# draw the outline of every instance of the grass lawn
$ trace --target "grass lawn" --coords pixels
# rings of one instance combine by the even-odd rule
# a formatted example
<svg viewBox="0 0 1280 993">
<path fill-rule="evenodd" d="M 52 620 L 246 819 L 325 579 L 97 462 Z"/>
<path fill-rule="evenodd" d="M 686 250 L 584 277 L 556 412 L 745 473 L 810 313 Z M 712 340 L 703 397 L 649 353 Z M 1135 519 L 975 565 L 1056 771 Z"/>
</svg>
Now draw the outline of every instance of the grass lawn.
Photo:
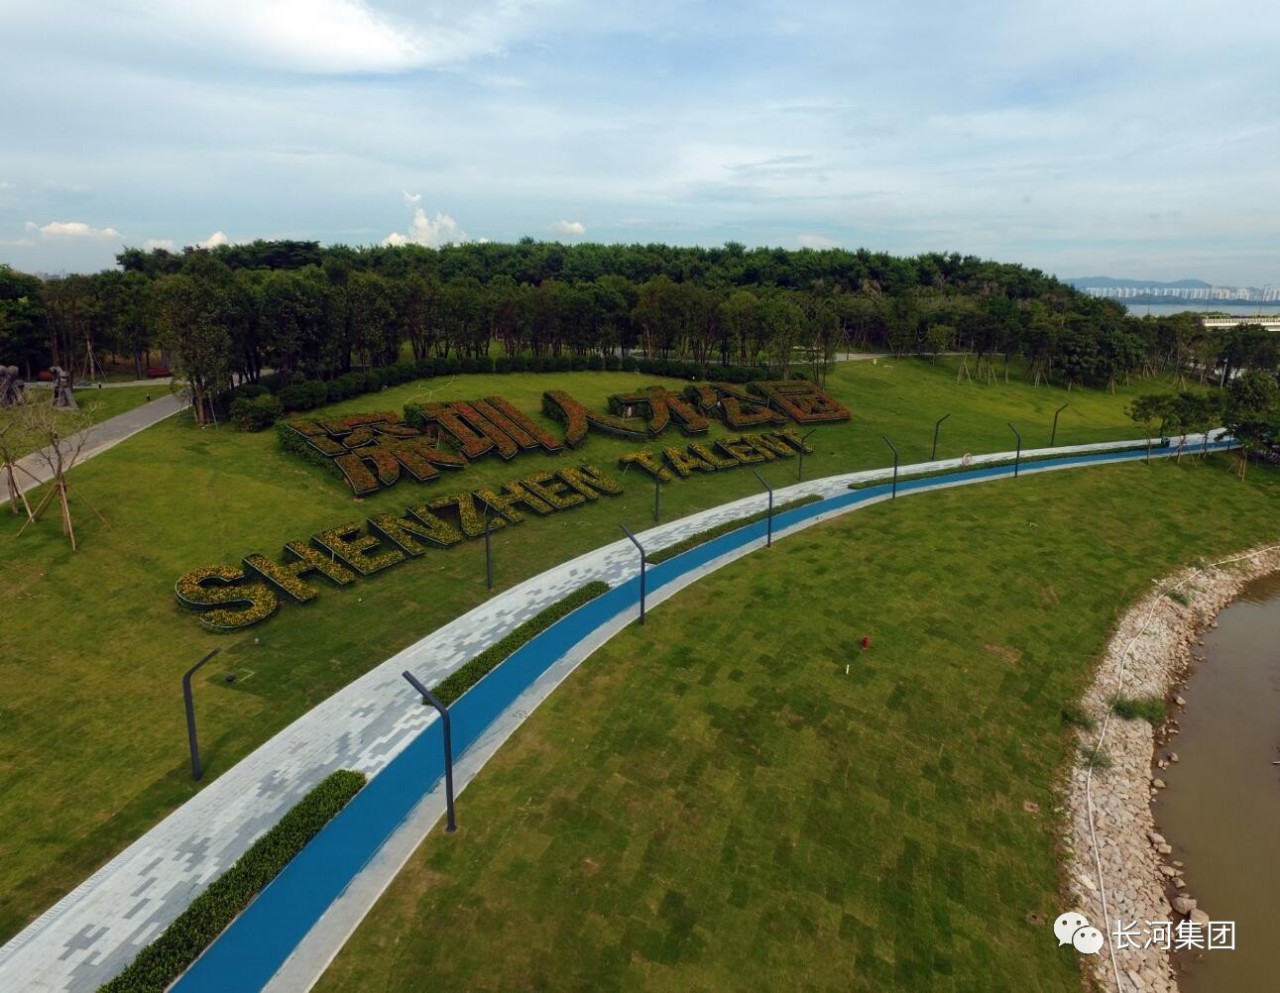
<svg viewBox="0 0 1280 993">
<path fill-rule="evenodd" d="M 486 598 L 482 543 L 473 542 L 396 567 L 360 584 L 358 593 L 325 588 L 313 604 L 282 607 L 279 616 L 252 630 L 229 635 L 209 634 L 173 598 L 174 580 L 196 567 L 235 562 L 252 551 L 277 556 L 284 542 L 364 517 L 586 459 L 610 470 L 621 452 L 681 442 L 674 430 L 648 446 L 592 435 L 578 456 L 524 455 L 509 466 L 494 458 L 425 486 L 409 482 L 357 500 L 341 480 L 280 450 L 274 435 L 197 428 L 180 415 L 77 467 L 69 479 L 80 551 L 72 554 L 52 514 L 17 540 L 20 518 L 0 515 L 0 678 L 6 690 L 0 701 L 0 940 L 8 937 L 191 794 L 180 675 L 213 646 L 224 652 L 196 681 L 203 756 L 209 780 L 342 685 Z M 1007 385 L 956 384 L 954 364 L 910 361 L 840 364 L 827 385 L 855 414 L 851 423 L 817 429 L 805 475 L 825 475 L 888 463 L 881 432 L 895 438 L 906 462 L 927 457 L 935 419 L 950 410 L 938 456 L 1009 448 L 1012 438 L 1005 421 L 1019 425 L 1029 446 L 1047 443 L 1053 409 L 1070 401 L 1059 427 L 1060 444 L 1134 436 L 1123 406 L 1139 386 L 1116 394 Z M 619 520 L 638 530 L 652 520 L 653 484 L 630 474 L 623 495 L 494 534 L 497 587 L 513 585 L 555 563 L 618 538 Z M 406 401 L 469 399 L 499 392 L 531 415 L 539 411 L 541 391 L 558 386 L 600 410 L 609 394 L 661 381 L 637 374 L 472 376 L 418 381 L 330 408 L 330 413 L 401 409 Z M 662 513 L 667 520 L 760 490 L 751 472 L 731 471 L 665 486 Z M 776 485 L 795 479 L 796 463 L 789 460 L 761 470 Z M 246 669 L 255 674 L 228 687 L 221 675 Z M 85 500 L 105 513 L 110 530 L 89 510 Z M 130 390 L 100 390 L 104 400 Z"/>
<path fill-rule="evenodd" d="M 429 836 L 316 988 L 319 993 L 379 990 L 656 990 L 1079 991 L 1077 953 L 1059 947 L 1049 924 L 1064 909 L 1055 847 L 1065 828 L 1052 790 L 1074 747 L 1061 708 L 1078 696 L 1119 613 L 1160 575 L 1184 563 L 1276 538 L 1280 472 L 1259 470 L 1246 485 L 1231 477 L 1226 457 L 1070 471 L 918 496 L 858 512 L 756 552 L 682 592 L 592 656 L 527 722 L 459 799 L 459 833 Z"/>
</svg>

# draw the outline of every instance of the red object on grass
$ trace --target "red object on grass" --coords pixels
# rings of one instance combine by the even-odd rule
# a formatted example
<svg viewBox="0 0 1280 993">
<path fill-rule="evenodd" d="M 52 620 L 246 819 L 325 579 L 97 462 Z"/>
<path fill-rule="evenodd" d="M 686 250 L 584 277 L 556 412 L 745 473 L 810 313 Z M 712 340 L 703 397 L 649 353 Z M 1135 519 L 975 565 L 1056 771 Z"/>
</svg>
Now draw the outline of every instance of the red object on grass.
<svg viewBox="0 0 1280 993">
<path fill-rule="evenodd" d="M 53 376 L 51 372 L 47 370 L 42 370 L 37 374 L 37 378 L 41 381 L 50 382 L 53 380 Z"/>
<path fill-rule="evenodd" d="M 870 648 L 870 640 L 869 636 L 864 636 L 861 640 L 861 648 L 865 650 Z"/>
<path fill-rule="evenodd" d="M 171 376 L 171 371 L 168 367 L 160 367 L 149 367 L 146 371 L 148 378 L 161 378 Z"/>
</svg>

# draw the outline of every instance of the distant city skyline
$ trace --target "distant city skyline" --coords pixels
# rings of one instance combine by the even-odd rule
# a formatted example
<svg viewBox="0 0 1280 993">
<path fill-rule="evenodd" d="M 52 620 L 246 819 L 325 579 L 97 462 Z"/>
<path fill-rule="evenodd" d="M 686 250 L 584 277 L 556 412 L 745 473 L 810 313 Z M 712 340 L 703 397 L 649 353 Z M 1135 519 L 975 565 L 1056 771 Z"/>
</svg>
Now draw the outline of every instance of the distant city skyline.
<svg viewBox="0 0 1280 993">
<path fill-rule="evenodd" d="M 1192 277 L 1227 287 L 1280 285 L 1280 209 L 1273 161 L 1280 152 L 1280 124 L 1262 94 L 1276 91 L 1280 8 L 1223 0 L 1210 15 L 1184 0 L 1161 5 L 1157 18 L 1146 5 L 996 0 L 906 5 L 758 0 L 733 7 L 693 2 L 591 4 L 581 0 L 481 0 L 449 7 L 398 0 L 124 0 L 108 5 L 79 0 L 1 1 L 0 61 L 6 141 L 0 151 L 0 262 L 31 272 L 90 271 L 110 267 L 123 247 L 152 248 L 290 238 L 354 245 L 539 240 L 866 249 L 903 255 L 954 251 L 1040 269 L 1066 279 L 1086 272 L 1164 281 Z"/>
<path fill-rule="evenodd" d="M 1199 280 L 1187 279 L 1173 283 L 1150 280 L 1134 280 L 1108 276 L 1104 277 L 1076 277 L 1065 280 L 1090 296 L 1124 301 L 1152 299 L 1209 302 L 1268 303 L 1280 300 L 1280 290 L 1269 285 L 1260 288 L 1210 284 Z"/>
</svg>

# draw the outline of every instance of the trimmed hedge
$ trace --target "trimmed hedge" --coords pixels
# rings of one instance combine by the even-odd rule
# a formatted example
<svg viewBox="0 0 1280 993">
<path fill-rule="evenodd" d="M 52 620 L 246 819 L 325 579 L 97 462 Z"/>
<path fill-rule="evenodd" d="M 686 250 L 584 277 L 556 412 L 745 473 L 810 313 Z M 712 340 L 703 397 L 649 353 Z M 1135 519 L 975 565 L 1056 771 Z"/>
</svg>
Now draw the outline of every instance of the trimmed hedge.
<svg viewBox="0 0 1280 993">
<path fill-rule="evenodd" d="M 655 359 L 611 356 L 516 356 L 461 358 L 457 356 L 426 358 L 416 362 L 404 361 L 378 368 L 348 372 L 328 380 L 295 378 L 286 385 L 279 373 L 263 375 L 259 384 L 239 386 L 222 397 L 227 405 L 240 397 L 254 398 L 268 391 L 278 398 L 286 412 L 306 411 L 419 378 L 477 373 L 599 371 L 623 371 L 688 379 L 693 381 L 706 380 L 734 383 L 769 380 L 773 377 L 766 368 L 710 365 L 671 359 Z"/>
<path fill-rule="evenodd" d="M 718 537 L 767 518 L 770 513 L 766 510 L 719 524 L 705 531 L 700 532 L 648 555 L 646 559 L 649 564 L 656 564 L 667 560 Z M 773 512 L 774 516 L 791 509 L 821 501 L 822 497 L 816 493 L 775 506 Z"/>
<path fill-rule="evenodd" d="M 365 784 L 367 776 L 359 772 L 339 770 L 326 777 L 200 896 L 117 977 L 99 988 L 98 993 L 161 993 L 172 984 L 331 819 L 337 815 Z"/>
<path fill-rule="evenodd" d="M 574 610 L 610 590 L 608 583 L 599 580 L 590 582 L 548 607 L 516 628 L 498 642 L 470 660 L 435 687 L 433 691 L 445 706 L 452 704 L 481 679 L 534 637 Z"/>
</svg>

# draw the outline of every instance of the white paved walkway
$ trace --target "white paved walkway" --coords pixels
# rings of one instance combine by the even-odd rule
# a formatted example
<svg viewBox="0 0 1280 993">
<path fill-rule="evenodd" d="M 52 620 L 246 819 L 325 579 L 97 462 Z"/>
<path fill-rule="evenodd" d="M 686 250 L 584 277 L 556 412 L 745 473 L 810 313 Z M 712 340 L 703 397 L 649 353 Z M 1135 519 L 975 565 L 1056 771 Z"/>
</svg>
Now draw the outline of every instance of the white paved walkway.
<svg viewBox="0 0 1280 993">
<path fill-rule="evenodd" d="M 435 718 L 403 680 L 400 672 L 409 668 L 429 687 L 527 619 L 590 580 L 602 579 L 615 587 L 639 572 L 635 548 L 624 539 L 569 561 L 499 595 L 377 666 L 272 738 L 148 832 L 0 949 L 0 990 L 89 993 L 117 973 L 200 893 L 326 774 L 340 767 L 375 775 Z M 638 536 L 650 552 L 721 523 L 764 509 L 766 498 L 761 494 L 651 529 Z M 476 752 L 495 749 L 534 704 L 581 659 L 558 665 L 513 708 Z M 850 483 L 886 479 L 892 471 L 882 469 L 810 481 L 775 491 L 777 504 L 809 494 L 828 496 L 846 492 Z M 1024 457 L 1112 450 L 1141 443 L 1128 442 L 1023 452 Z M 915 473 L 958 468 L 960 459 L 950 459 L 908 467 Z M 972 465 L 1012 459 L 1012 452 L 973 457 Z M 327 952 L 311 947 L 309 972 Z M 418 840 L 431 824 L 414 826 Z M 335 934 L 355 924 L 339 920 Z M 470 775 L 478 768 L 473 758 L 467 765 Z"/>
</svg>

